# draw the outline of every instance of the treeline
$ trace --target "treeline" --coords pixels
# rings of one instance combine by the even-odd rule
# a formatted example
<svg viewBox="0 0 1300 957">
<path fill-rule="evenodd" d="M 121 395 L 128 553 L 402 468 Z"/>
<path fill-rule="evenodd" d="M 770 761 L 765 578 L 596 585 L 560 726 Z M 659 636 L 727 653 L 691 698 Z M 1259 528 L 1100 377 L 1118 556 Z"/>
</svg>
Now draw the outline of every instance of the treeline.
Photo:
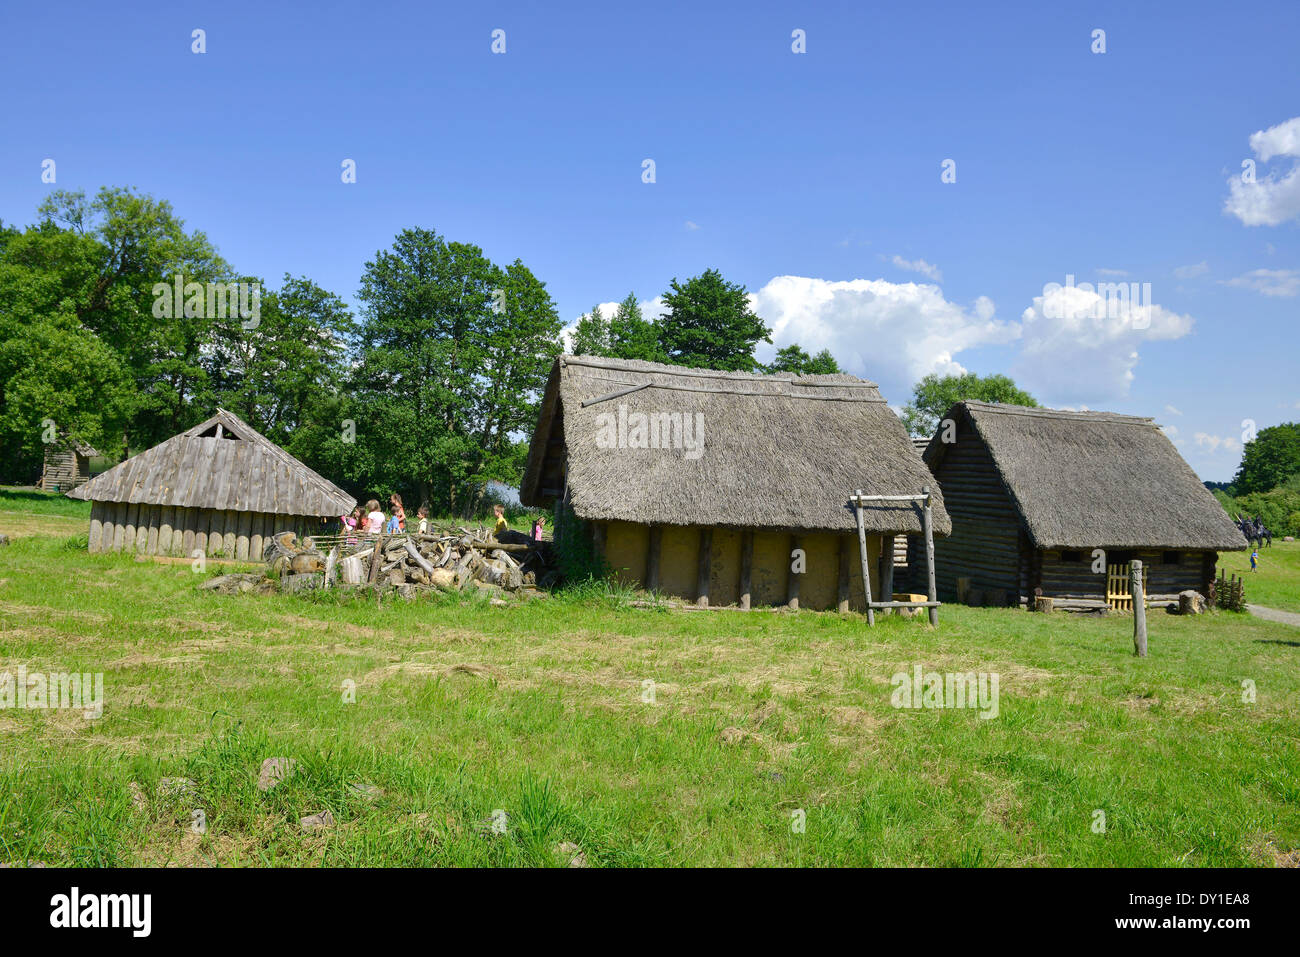
<svg viewBox="0 0 1300 957">
<path fill-rule="evenodd" d="M 1300 535 L 1300 423 L 1288 422 L 1259 430 L 1258 434 L 1244 445 L 1241 464 L 1231 483 L 1205 483 L 1231 516 L 1259 517 L 1275 535 Z"/>
<path fill-rule="evenodd" d="M 453 242 L 428 229 L 407 229 L 363 266 L 356 316 L 340 296 L 304 276 L 283 276 L 277 287 L 233 269 L 203 232 L 187 228 L 168 202 L 129 189 L 103 188 L 91 199 L 81 192 L 55 191 L 39 206 L 37 223 L 22 230 L 0 223 L 0 480 L 27 482 L 39 475 L 46 442 L 65 435 L 82 439 L 116 462 L 228 408 L 297 457 L 360 497 L 398 491 L 445 514 L 473 514 L 491 481 L 518 485 L 547 372 L 563 347 L 563 323 L 545 286 L 521 261 L 499 266 L 472 244 Z M 758 364 L 753 351 L 771 332 L 749 307 L 747 291 L 711 270 L 667 290 L 663 317 L 646 321 L 633 295 L 607 320 L 596 310 L 577 324 L 574 351 L 730 370 L 838 372 L 829 352 L 811 356 L 795 344 L 780 351 L 770 367 Z"/>
</svg>

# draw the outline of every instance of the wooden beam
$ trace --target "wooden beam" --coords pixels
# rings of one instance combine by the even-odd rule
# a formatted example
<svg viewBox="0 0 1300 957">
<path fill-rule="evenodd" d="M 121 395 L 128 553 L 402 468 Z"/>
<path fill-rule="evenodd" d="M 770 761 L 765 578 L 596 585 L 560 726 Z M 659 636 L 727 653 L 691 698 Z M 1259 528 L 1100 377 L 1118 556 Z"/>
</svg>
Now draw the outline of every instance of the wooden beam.
<svg viewBox="0 0 1300 957">
<path fill-rule="evenodd" d="M 881 598 L 886 602 L 891 601 L 894 589 L 894 546 L 895 538 L 892 534 L 881 537 L 881 549 L 879 561 L 880 569 L 880 583 Z"/>
<path fill-rule="evenodd" d="M 650 525 L 648 533 L 648 540 L 645 587 L 647 591 L 656 592 L 659 588 L 662 541 L 662 525 Z"/>
<path fill-rule="evenodd" d="M 699 608 L 706 608 L 709 604 L 709 589 L 711 569 L 712 527 L 702 527 L 700 531 L 698 571 L 697 578 L 697 596 L 696 603 Z"/>
<path fill-rule="evenodd" d="M 932 602 L 937 601 L 932 513 L 928 485 L 922 489 L 926 496 L 923 507 L 923 524 L 926 547 L 927 570 L 928 576 L 928 599 Z M 938 607 L 934 606 L 929 608 L 929 622 L 933 627 L 938 625 Z"/>
<path fill-rule="evenodd" d="M 793 534 L 790 539 L 791 565 L 788 578 L 787 601 L 787 607 L 797 611 L 799 607 L 799 594 L 801 578 L 801 574 L 794 571 L 794 553 L 801 548 L 801 540 L 799 536 Z M 803 559 L 806 561 L 806 554 Z"/>
<path fill-rule="evenodd" d="M 596 558 L 603 561 L 605 555 L 607 540 L 607 524 L 603 522 L 592 521 L 592 541 L 593 551 Z"/>
<path fill-rule="evenodd" d="M 1134 652 L 1137 657 L 1147 657 L 1147 633 L 1143 573 L 1143 563 L 1137 559 L 1133 559 L 1130 566 L 1131 584 L 1131 594 L 1134 617 Z"/>
<path fill-rule="evenodd" d="M 872 606 L 872 595 L 868 554 L 863 515 L 861 504 L 856 504 L 855 509 L 857 531 L 860 549 L 860 563 L 865 596 L 868 625 L 874 625 L 875 616 Z M 862 489 L 857 490 L 858 502 L 862 497 Z"/>
<path fill-rule="evenodd" d="M 840 614 L 849 611 L 850 599 L 850 573 L 852 540 L 850 535 L 840 535 L 839 540 L 838 598 L 837 610 Z"/>
<path fill-rule="evenodd" d="M 754 545 L 754 533 L 752 529 L 747 529 L 742 532 L 739 598 L 740 609 L 747 611 L 751 609 L 752 593 L 752 572 Z"/>
</svg>

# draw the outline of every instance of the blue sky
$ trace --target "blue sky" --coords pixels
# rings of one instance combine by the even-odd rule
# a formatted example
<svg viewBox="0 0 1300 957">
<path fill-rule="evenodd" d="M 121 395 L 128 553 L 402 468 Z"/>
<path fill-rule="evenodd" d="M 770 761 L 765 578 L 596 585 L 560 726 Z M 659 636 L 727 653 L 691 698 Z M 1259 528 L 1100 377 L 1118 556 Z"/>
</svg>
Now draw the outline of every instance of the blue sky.
<svg viewBox="0 0 1300 957">
<path fill-rule="evenodd" d="M 141 4 L 8 4 L 0 33 L 0 78 L 7 93 L 0 135 L 0 219 L 26 225 L 47 191 L 127 184 L 169 200 L 190 226 L 204 229 L 235 268 L 277 284 L 283 273 L 304 274 L 353 302 L 364 263 L 409 225 L 479 245 L 499 263 L 521 258 L 548 286 L 565 320 L 632 291 L 652 301 L 670 282 L 713 267 L 748 287 L 778 341 L 830 348 L 850 371 L 874 379 L 897 406 L 924 371 L 1009 372 L 1047 404 L 1147 414 L 1163 423 L 1202 478 L 1229 479 L 1239 459 L 1243 419 L 1263 426 L 1300 418 L 1300 230 L 1300 4 L 816 4 L 315 4 L 223 3 Z M 1152 307 L 1092 321 L 1078 301 L 1054 311 L 1044 284 L 1075 282 L 1150 282 Z M 1256 161 L 1256 183 L 1230 186 L 1247 158 Z M 41 183 L 41 162 L 56 160 L 57 185 Z M 357 183 L 341 183 L 342 160 L 356 160 Z M 206 54 L 191 53 L 193 29 L 206 30 Z M 956 183 L 940 182 L 943 160 L 956 162 Z M 505 30 L 506 53 L 492 53 L 492 30 Z M 806 54 L 792 52 L 793 30 L 806 31 Z M 656 182 L 642 182 L 642 160 L 654 159 Z M 1105 30 L 1105 53 L 1092 53 L 1094 29 Z"/>
</svg>

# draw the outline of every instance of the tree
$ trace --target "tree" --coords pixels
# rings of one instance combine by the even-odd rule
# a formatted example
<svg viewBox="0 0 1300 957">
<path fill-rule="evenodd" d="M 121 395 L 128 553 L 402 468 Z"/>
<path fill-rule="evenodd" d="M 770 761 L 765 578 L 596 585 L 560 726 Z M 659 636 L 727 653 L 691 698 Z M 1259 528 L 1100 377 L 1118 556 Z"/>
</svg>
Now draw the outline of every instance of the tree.
<svg viewBox="0 0 1300 957">
<path fill-rule="evenodd" d="M 940 376 L 936 374 L 925 375 L 914 387 L 912 402 L 904 407 L 902 419 L 909 432 L 917 436 L 931 436 L 935 431 L 941 418 L 953 404 L 966 399 L 1034 407 L 1039 405 L 1033 396 L 1017 387 L 1011 378 L 998 374 L 982 377 L 972 372 L 959 375 Z"/>
<path fill-rule="evenodd" d="M 799 375 L 834 374 L 843 372 L 829 350 L 824 349 L 815 356 L 811 356 L 796 343 L 778 350 L 773 362 L 764 369 L 767 373 L 785 372 Z"/>
<path fill-rule="evenodd" d="M 588 355 L 608 357 L 611 353 L 610 332 L 610 323 L 601 316 L 599 305 L 592 307 L 591 312 L 580 317 L 573 333 L 571 349 L 573 355 Z"/>
<path fill-rule="evenodd" d="M 1241 464 L 1233 482 L 1237 495 L 1268 492 L 1281 485 L 1292 476 L 1300 474 L 1300 424 L 1288 422 L 1260 430 L 1255 438 L 1244 446 Z"/>
<path fill-rule="evenodd" d="M 615 314 L 609 322 L 609 355 L 623 359 L 632 359 L 656 362 L 665 362 L 666 358 L 659 344 L 660 331 L 652 321 L 644 319 L 640 305 L 634 293 L 629 293 L 617 308 Z"/>
<path fill-rule="evenodd" d="M 759 365 L 753 357 L 757 342 L 771 342 L 770 331 L 759 317 L 751 311 L 745 286 L 726 282 L 717 270 L 710 269 L 683 284 L 674 278 L 669 289 L 663 296 L 667 311 L 657 324 L 659 346 L 667 362 L 685 366 L 733 371 L 758 371 Z"/>
</svg>

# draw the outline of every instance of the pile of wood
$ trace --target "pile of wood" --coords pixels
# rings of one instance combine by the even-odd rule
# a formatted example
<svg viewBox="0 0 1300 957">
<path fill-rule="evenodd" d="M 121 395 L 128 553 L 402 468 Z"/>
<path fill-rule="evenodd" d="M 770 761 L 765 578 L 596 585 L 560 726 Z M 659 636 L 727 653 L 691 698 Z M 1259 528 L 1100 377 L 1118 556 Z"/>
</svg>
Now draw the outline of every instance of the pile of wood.
<svg viewBox="0 0 1300 957">
<path fill-rule="evenodd" d="M 428 534 L 402 533 L 393 535 L 309 537 L 300 539 L 291 532 L 274 534 L 263 549 L 268 577 L 279 580 L 282 590 L 291 591 L 315 588 L 394 588 L 404 597 L 412 597 L 422 590 L 462 591 L 475 588 L 530 597 L 558 580 L 549 541 L 534 542 L 520 532 L 506 531 L 499 540 L 483 529 L 462 528 L 435 530 Z"/>
<path fill-rule="evenodd" d="M 1235 573 L 1228 577 L 1220 570 L 1218 577 L 1211 584 L 1207 604 L 1211 607 L 1215 607 L 1235 611 L 1246 611 L 1246 606 L 1244 587 L 1244 579 L 1239 578 Z"/>
</svg>

